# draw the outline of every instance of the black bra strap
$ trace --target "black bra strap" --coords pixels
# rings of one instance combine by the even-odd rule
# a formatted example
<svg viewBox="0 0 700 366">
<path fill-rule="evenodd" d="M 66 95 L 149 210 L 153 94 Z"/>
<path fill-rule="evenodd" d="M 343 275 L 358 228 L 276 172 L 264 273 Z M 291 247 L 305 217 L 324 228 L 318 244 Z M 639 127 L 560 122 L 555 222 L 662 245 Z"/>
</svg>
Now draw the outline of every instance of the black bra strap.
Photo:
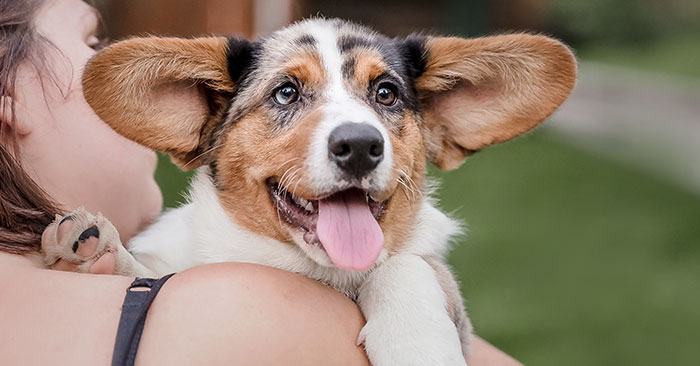
<svg viewBox="0 0 700 366">
<path fill-rule="evenodd" d="M 126 291 L 126 295 L 124 300 L 116 338 L 112 362 L 112 366 L 133 366 L 140 340 L 143 330 L 148 309 L 162 286 L 173 274 L 169 274 L 159 279 L 141 278 L 135 279 Z"/>
</svg>

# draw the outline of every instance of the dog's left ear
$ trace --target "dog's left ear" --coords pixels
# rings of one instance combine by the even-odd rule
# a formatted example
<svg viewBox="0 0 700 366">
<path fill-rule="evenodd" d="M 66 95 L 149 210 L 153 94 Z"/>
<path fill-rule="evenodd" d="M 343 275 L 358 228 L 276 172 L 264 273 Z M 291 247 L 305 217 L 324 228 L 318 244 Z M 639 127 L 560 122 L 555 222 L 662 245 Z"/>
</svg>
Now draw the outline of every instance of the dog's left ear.
<svg viewBox="0 0 700 366">
<path fill-rule="evenodd" d="M 110 46 L 98 53 L 89 61 L 83 74 L 83 87 L 86 100 L 99 116 L 115 130 L 126 137 L 152 149 L 170 154 L 174 162 L 184 169 L 192 169 L 202 164 L 209 135 L 215 124 L 219 122 L 233 94 L 235 84 L 251 61 L 254 46 L 246 40 L 220 37 L 197 38 L 193 39 L 147 37 L 129 39 Z"/>
<path fill-rule="evenodd" d="M 549 116 L 567 98 L 575 83 L 576 75 L 576 61 L 571 51 L 559 41 L 540 35 L 513 34 L 472 39 L 447 37 L 443 38 L 426 38 L 419 46 L 423 52 L 415 52 L 417 42 L 413 41 L 412 57 L 419 73 L 415 83 L 423 112 L 426 143 L 428 157 L 439 169 L 452 169 L 458 167 L 466 157 L 488 145 L 504 142 L 531 130 Z"/>
</svg>

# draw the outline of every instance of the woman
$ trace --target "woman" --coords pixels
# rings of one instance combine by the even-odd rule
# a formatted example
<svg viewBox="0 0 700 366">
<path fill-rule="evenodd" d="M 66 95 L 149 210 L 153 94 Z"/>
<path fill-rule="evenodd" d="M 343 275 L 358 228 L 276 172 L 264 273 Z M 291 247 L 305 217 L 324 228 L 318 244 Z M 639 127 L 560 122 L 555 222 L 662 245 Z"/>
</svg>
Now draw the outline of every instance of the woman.
<svg viewBox="0 0 700 366">
<path fill-rule="evenodd" d="M 0 185 L 0 330 L 0 364 L 110 364 L 126 289 L 134 279 L 117 276 L 81 274 L 44 269 L 40 253 L 40 234 L 56 215 L 83 205 L 91 212 L 101 211 L 115 224 L 124 242 L 159 215 L 162 197 L 153 177 L 155 154 L 118 135 L 97 118 L 85 102 L 80 87 L 81 70 L 100 42 L 95 35 L 98 21 L 94 10 L 80 0 L 0 0 Z M 344 296 L 307 278 L 263 266 L 230 263 L 198 267 L 177 274 L 166 282 L 150 307 L 136 357 L 136 364 L 205 364 L 218 363 L 308 365 L 313 364 L 368 364 L 363 351 L 354 344 L 364 321 L 357 307 Z M 477 340 L 472 364 L 518 364 L 483 341 Z M 58 263 L 58 269 L 72 269 L 71 263 Z"/>
</svg>

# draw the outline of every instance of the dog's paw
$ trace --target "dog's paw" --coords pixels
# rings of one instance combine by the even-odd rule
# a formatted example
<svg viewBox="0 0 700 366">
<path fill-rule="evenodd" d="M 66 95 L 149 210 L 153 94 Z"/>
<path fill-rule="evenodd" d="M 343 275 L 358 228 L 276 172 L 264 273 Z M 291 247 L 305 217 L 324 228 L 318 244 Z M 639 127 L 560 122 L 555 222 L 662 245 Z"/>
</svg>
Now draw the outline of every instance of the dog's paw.
<svg viewBox="0 0 700 366">
<path fill-rule="evenodd" d="M 111 274 L 115 272 L 117 247 L 121 245 L 116 228 L 105 218 L 99 213 L 95 216 L 81 207 L 64 217 L 57 215 L 55 220 L 44 231 L 42 235 L 42 249 L 46 266 L 52 269 L 67 271 L 98 274 Z"/>
<path fill-rule="evenodd" d="M 384 323 L 381 319 L 377 321 L 368 321 L 361 331 L 357 341 L 357 345 L 364 344 L 369 359 L 374 366 L 413 366 L 431 365 L 440 366 L 467 366 L 460 345 L 454 339 L 454 335 L 449 332 L 444 333 L 434 332 L 435 327 L 422 328 L 434 331 L 422 332 L 421 326 L 417 324 L 402 324 L 398 326 L 396 321 L 391 324 Z"/>
</svg>

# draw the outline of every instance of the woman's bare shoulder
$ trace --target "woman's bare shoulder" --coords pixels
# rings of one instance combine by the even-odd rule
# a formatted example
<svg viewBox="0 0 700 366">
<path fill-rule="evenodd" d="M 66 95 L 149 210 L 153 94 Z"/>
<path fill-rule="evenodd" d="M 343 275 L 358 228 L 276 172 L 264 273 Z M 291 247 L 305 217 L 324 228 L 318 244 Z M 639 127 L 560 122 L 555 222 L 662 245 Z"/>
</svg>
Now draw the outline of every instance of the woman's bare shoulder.
<svg viewBox="0 0 700 366">
<path fill-rule="evenodd" d="M 355 345 L 357 335 L 365 321 L 354 303 L 340 294 L 310 279 L 283 271 L 257 265 L 228 263 L 202 266 L 178 274 L 169 280 L 156 298 L 149 312 L 137 360 L 141 364 L 176 364 L 224 362 L 247 360 L 251 363 L 312 364 L 316 363 L 367 364 L 364 352 Z M 124 294 L 132 279 L 127 277 L 79 274 L 38 269 L 20 265 L 0 265 L 0 328 L 11 331 L 0 332 L 0 364 L 68 363 L 73 364 L 109 364 Z"/>
<path fill-rule="evenodd" d="M 142 341 L 142 347 L 152 349 L 153 353 L 142 351 L 137 360 L 147 365 L 161 359 L 169 363 L 197 364 L 224 363 L 228 360 L 236 360 L 243 364 L 271 364 L 300 365 L 319 364 L 358 365 L 367 364 L 364 351 L 356 345 L 357 337 L 365 319 L 356 305 L 340 293 L 305 277 L 265 266 L 238 263 L 240 264 L 213 264 L 194 268 L 172 277 L 153 303 Z M 178 358 L 167 351 L 171 347 L 191 347 L 199 352 L 185 352 L 188 359 Z M 177 331 L 178 326 L 190 330 L 185 334 Z M 170 307 L 175 302 L 181 309 L 174 310 Z M 164 343 L 169 347 L 164 349 L 156 346 Z"/>
</svg>

